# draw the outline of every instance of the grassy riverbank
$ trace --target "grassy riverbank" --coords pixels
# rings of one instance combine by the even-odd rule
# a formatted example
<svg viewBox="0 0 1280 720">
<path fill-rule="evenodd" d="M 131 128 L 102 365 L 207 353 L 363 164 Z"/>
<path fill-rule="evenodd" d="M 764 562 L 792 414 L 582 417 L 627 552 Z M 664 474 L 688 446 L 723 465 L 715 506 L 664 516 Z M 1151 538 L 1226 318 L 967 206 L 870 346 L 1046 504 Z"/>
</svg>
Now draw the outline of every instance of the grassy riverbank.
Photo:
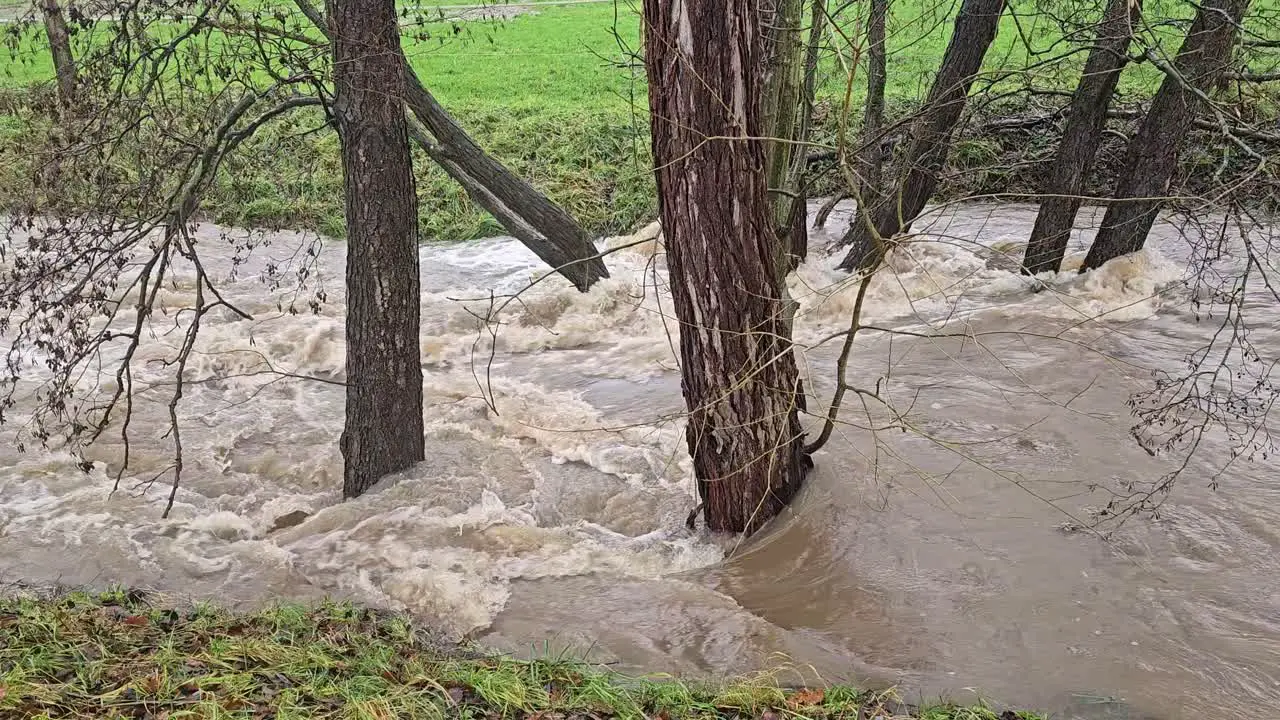
<svg viewBox="0 0 1280 720">
<path fill-rule="evenodd" d="M 785 689 L 766 677 L 715 685 L 627 677 L 566 659 L 518 660 L 441 645 L 410 619 L 346 604 L 282 605 L 247 614 L 230 613 L 208 605 L 178 605 L 135 591 L 17 593 L 0 598 L 0 718 L 252 718 L 256 720 L 297 718 L 371 720 L 387 718 L 509 718 L 555 720 L 680 718 L 797 720 L 915 717 L 925 720 L 1032 720 L 1038 716 L 975 706 L 907 707 L 890 695 L 840 687 Z"/>
<path fill-rule="evenodd" d="M 406 21 L 405 52 L 423 80 L 482 146 L 564 207 L 595 236 L 627 231 L 656 216 L 643 71 L 620 66 L 625 49 L 639 48 L 638 3 L 616 3 L 547 6 L 531 2 L 526 14 L 497 22 L 419 23 L 426 16 L 412 13 Z M 988 99 L 1028 82 L 1043 90 L 1070 90 L 1083 58 L 1081 53 L 1041 66 L 1026 45 L 1049 46 L 1062 38 L 1062 28 L 1049 17 L 1010 16 L 988 56 L 987 74 L 978 84 L 988 94 L 960 129 L 939 193 L 944 200 L 986 194 L 1031 195 L 1040 190 L 1061 126 L 1047 111 L 1056 103 L 1015 94 L 997 103 Z M 337 237 L 343 234 L 340 148 L 332 131 L 310 132 L 323 123 L 319 112 L 304 111 L 263 129 L 234 154 L 201 204 L 203 218 L 228 225 L 318 230 Z M 49 163 L 48 118 L 27 111 L 32 92 L 48 92 L 52 68 L 38 28 L 31 28 L 0 73 L 0 212 L 20 207 L 75 212 L 66 199 L 77 195 L 76 178 L 64 176 L 29 193 L 37 169 Z M 945 49 L 950 29 L 945 12 L 929 0 L 894 3 L 890 37 L 889 118 L 903 118 L 917 106 Z M 470 201 L 463 190 L 425 157 L 415 157 L 422 236 L 429 240 L 467 239 L 502 233 L 500 226 Z M 1248 157 L 1227 147 L 1212 128 L 1187 141 L 1180 173 L 1193 193 L 1214 185 L 1227 186 L 1254 166 Z M 839 60 L 828 54 L 822 64 L 814 153 L 825 153 L 856 129 L 840 123 L 847 74 Z M 1092 195 L 1107 196 L 1123 157 L 1124 137 L 1133 133 L 1135 122 L 1116 120 L 1087 189 Z M 1147 63 L 1128 68 L 1122 80 L 1118 105 L 1136 112 L 1160 80 L 1160 72 Z M 1274 85 L 1260 85 L 1232 103 L 1246 122 L 1275 120 Z M 843 180 L 828 162 L 815 164 L 811 197 L 839 192 Z M 1235 191 L 1262 204 L 1274 203 L 1275 192 L 1254 181 Z M 856 119 L 865 80 L 859 72 L 849 101 Z M 1175 47 L 1180 29 L 1162 25 L 1153 30 Z M 857 19 L 851 14 L 846 32 L 856 36 Z M 1280 149 L 1280 143 L 1261 144 L 1263 153 Z M 270 0 L 271 7 L 292 7 L 282 0 Z M 1042 122 L 1017 123 L 1040 115 Z M 201 101 L 188 104 L 203 113 Z M 1268 25 L 1261 34 L 1280 32 Z"/>
</svg>

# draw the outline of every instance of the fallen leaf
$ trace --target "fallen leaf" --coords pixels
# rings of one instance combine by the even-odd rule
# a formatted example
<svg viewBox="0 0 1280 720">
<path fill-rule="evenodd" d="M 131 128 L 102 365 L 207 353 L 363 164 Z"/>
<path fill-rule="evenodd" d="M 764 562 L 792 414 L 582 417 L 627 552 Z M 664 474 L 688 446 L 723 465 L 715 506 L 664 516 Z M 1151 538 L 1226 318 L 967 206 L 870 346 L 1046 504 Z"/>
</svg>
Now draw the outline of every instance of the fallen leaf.
<svg viewBox="0 0 1280 720">
<path fill-rule="evenodd" d="M 788 704 L 791 708 L 808 707 L 821 705 L 825 697 L 825 692 L 821 689 L 803 689 L 795 692 L 788 699 Z"/>
</svg>

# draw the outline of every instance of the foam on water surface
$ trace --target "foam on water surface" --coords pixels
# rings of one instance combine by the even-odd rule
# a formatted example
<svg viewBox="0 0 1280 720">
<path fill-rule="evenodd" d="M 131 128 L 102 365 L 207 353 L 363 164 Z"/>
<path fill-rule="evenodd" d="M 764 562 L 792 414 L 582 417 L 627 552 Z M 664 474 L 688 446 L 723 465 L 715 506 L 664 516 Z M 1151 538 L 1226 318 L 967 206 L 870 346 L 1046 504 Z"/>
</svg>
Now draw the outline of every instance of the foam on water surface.
<svg viewBox="0 0 1280 720">
<path fill-rule="evenodd" d="M 207 315 L 191 361 L 181 414 L 187 465 L 171 518 L 161 520 L 172 450 L 166 437 L 167 407 L 183 314 L 194 298 L 194 273 L 179 264 L 152 324 L 159 330 L 140 348 L 130 470 L 110 493 L 124 445 L 110 432 L 86 452 L 95 469 L 84 475 L 66 452 L 13 453 L 9 426 L 0 450 L 0 558 L 0 569 L 39 580 L 120 581 L 239 601 L 336 594 L 422 613 L 453 635 L 528 632 L 533 610 L 558 618 L 558 592 L 593 592 L 582 601 L 586 630 L 646 659 L 674 655 L 734 670 L 783 648 L 837 665 L 846 661 L 922 674 L 960 654 L 947 640 L 952 632 L 985 653 L 995 641 L 963 634 L 988 625 L 962 622 L 938 631 L 942 649 L 912 634 L 931 617 L 966 612 L 979 579 L 1001 589 L 995 600 L 1028 590 L 1002 577 L 973 546 L 1012 555 L 1045 540 L 1004 542 L 1002 525 L 982 526 L 982 543 L 915 507 L 881 527 L 848 497 L 876 496 L 874 456 L 844 427 L 821 459 L 806 513 L 749 548 L 685 528 L 684 521 L 697 502 L 684 435 L 675 349 L 679 341 L 658 227 L 600 241 L 611 275 L 582 294 L 547 272 L 532 254 L 511 238 L 422 247 L 422 331 L 427 459 L 352 501 L 340 498 L 345 349 L 342 244 L 322 242 L 309 290 L 322 286 L 328 299 L 313 313 L 289 285 L 271 289 L 261 276 L 315 238 L 282 233 L 234 268 L 221 229 L 205 226 L 198 231 L 206 262 L 227 299 L 254 319 L 220 311 Z M 1017 272 L 1029 210 L 1019 207 L 942 209 L 891 255 L 868 289 L 863 323 L 912 332 L 962 333 L 1030 327 L 1042 335 L 1127 328 L 1184 304 L 1176 243 L 1164 242 L 1080 276 L 1081 236 L 1061 272 L 1030 278 Z M 897 382 L 933 387 L 933 410 L 918 427 L 940 433 L 1004 436 L 1012 425 L 1036 429 L 1025 443 L 1002 438 L 1008 456 L 1049 470 L 1096 449 L 1079 447 L 1076 417 L 1046 423 L 1037 411 L 994 404 L 1003 386 L 962 377 L 945 388 L 940 379 L 958 366 L 951 348 L 920 343 L 936 360 L 894 371 Z M 788 281 L 798 307 L 795 334 L 809 378 L 826 382 L 839 333 L 848 328 L 860 279 L 841 273 L 816 232 L 811 256 Z M 1072 371 L 1088 372 L 1087 359 L 1008 344 L 1007 357 L 1052 390 L 1072 375 L 1052 367 L 1070 359 Z M 975 475 L 925 492 L 951 517 L 960 498 L 985 501 L 1004 487 Z M 855 364 L 869 387 L 875 383 L 882 336 L 868 331 Z M 929 567 L 928 549 L 954 540 L 971 572 L 957 574 L 945 553 Z M 84 389 L 115 392 L 112 375 L 83 377 Z M 896 554 L 901 564 L 878 575 L 874 558 Z M 921 441 L 903 453 L 924 464 L 931 446 Z M 879 648 L 878 634 L 893 634 L 903 648 Z M 770 606 L 783 589 L 796 595 L 793 605 Z M 280 529 L 277 520 L 298 512 L 306 518 Z M 1035 568 L 1035 557 L 998 567 Z M 828 624 L 807 630 L 792 615 Z M 810 566 L 823 568 L 822 576 L 795 575 Z M 1063 581 L 1058 595 L 1073 598 L 1074 587 Z M 867 555 L 844 546 L 856 536 Z M 805 543 L 788 544 L 789 533 L 804 533 Z M 618 616 L 589 614 L 596 605 Z"/>
<path fill-rule="evenodd" d="M 601 240 L 612 276 L 582 294 L 555 276 L 528 286 L 547 272 L 533 255 L 511 238 L 423 247 L 422 345 L 426 374 L 428 461 L 361 499 L 339 502 L 340 461 L 334 441 L 341 429 L 341 387 L 280 380 L 271 370 L 339 381 L 344 379 L 342 246 L 327 242 L 310 282 L 329 295 L 317 314 L 282 312 L 295 298 L 288 286 L 270 293 L 258 277 L 310 239 L 294 234 L 257 249 L 251 262 L 231 267 L 218 263 L 220 228 L 199 229 L 206 260 L 230 302 L 253 313 L 253 321 L 225 312 L 207 318 L 187 372 L 193 383 L 183 404 L 188 469 L 170 522 L 157 519 L 164 488 L 140 486 L 172 462 L 162 437 L 164 394 L 181 333 L 158 334 L 139 349 L 137 381 L 146 388 L 136 412 L 130 474 L 109 500 L 106 473 L 118 462 L 123 446 L 110 434 L 88 453 L 100 468 L 91 476 L 72 475 L 70 457 L 55 462 L 57 481 L 42 483 L 28 460 L 0 474 L 6 535 L 21 544 L 149 546 L 150 550 L 112 559 L 143 573 L 176 561 L 186 573 L 232 583 L 235 575 L 286 564 L 314 585 L 436 615 L 458 632 L 481 630 L 502 610 L 512 580 L 594 573 L 653 578 L 715 564 L 724 554 L 719 543 L 683 531 L 681 519 L 696 502 L 680 417 L 655 415 L 646 422 L 615 424 L 575 391 L 551 389 L 554 374 L 639 380 L 673 375 L 678 344 L 660 231 L 655 223 L 631 235 Z M 1158 310 L 1160 289 L 1176 279 L 1176 266 L 1151 249 L 1079 279 L 1070 272 L 1028 279 L 997 258 L 1017 255 L 1017 245 L 997 238 L 986 256 L 949 239 L 944 227 L 895 249 L 870 287 L 863 321 L 944 328 L 993 306 L 1068 318 L 1094 314 L 1129 320 Z M 796 337 L 803 346 L 843 329 L 853 308 L 859 281 L 833 268 L 839 257 L 817 250 L 789 282 L 799 304 Z M 194 302 L 195 275 L 179 265 L 158 297 L 161 315 L 181 324 L 177 310 Z M 299 526 L 272 533 L 275 520 L 297 510 L 309 515 Z M 102 393 L 115 391 L 113 376 L 93 379 Z M 577 487 L 565 487 L 559 476 L 573 477 Z M 1038 282 L 1051 292 L 1031 293 Z"/>
</svg>

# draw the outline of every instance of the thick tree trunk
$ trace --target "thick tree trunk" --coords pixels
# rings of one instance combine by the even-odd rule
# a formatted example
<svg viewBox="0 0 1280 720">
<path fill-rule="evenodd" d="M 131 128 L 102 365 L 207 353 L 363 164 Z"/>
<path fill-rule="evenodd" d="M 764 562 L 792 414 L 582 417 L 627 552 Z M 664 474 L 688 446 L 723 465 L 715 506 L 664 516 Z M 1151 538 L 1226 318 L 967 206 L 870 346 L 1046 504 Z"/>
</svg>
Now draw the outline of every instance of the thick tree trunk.
<svg viewBox="0 0 1280 720">
<path fill-rule="evenodd" d="M 964 0 L 956 19 L 954 30 L 938 73 L 925 104 L 912 126 L 909 145 L 898 162 L 899 172 L 896 191 L 864 218 L 860 217 L 851 226 L 849 240 L 852 248 L 838 267 L 848 271 L 873 269 L 879 265 L 887 249 L 887 243 L 901 233 L 906 232 L 935 191 L 951 142 L 952 133 L 962 114 L 970 88 L 980 69 L 986 53 L 996 35 L 1005 0 Z"/>
<path fill-rule="evenodd" d="M 1060 269 L 1074 221 L 1082 202 L 1081 194 L 1095 158 L 1105 124 L 1108 109 L 1121 73 L 1128 60 L 1127 51 L 1133 35 L 1134 25 L 1141 16 L 1141 0 L 1109 0 L 1104 16 L 1097 29 L 1095 42 L 1086 62 L 1080 82 L 1073 95 L 1063 135 L 1050 171 L 1046 195 L 1041 202 L 1037 218 L 1024 255 L 1024 272 L 1031 275 Z"/>
<path fill-rule="evenodd" d="M 1115 193 L 1080 271 L 1094 270 L 1113 258 L 1141 249 L 1161 207 L 1177 164 L 1178 148 L 1195 121 L 1204 94 L 1211 93 L 1229 66 L 1239 24 L 1247 8 L 1248 0 L 1204 0 L 1171 67 L 1166 69 L 1166 75 L 1136 136 L 1129 145 L 1126 163 Z"/>
<path fill-rule="evenodd" d="M 806 44 L 801 43 L 803 0 L 764 0 L 761 18 L 765 33 L 765 53 L 767 58 L 764 84 L 765 90 L 762 114 L 767 142 L 767 181 L 770 194 L 772 219 L 777 233 L 783 260 L 777 266 L 783 277 L 803 260 L 807 250 L 807 226 L 804 219 L 803 175 L 811 104 L 806 97 Z"/>
<path fill-rule="evenodd" d="M 64 106 L 69 106 L 74 103 L 78 81 L 74 58 L 71 50 L 70 37 L 63 11 L 56 0 L 40 0 L 40 4 L 58 86 L 59 98 Z"/>
<path fill-rule="evenodd" d="M 583 292 L 596 281 L 609 276 L 605 265 L 585 231 L 560 207 L 483 151 L 458 123 L 435 99 L 418 78 L 406 60 L 402 60 L 407 86 L 405 99 L 411 112 L 435 139 L 428 151 L 434 160 L 466 189 L 471 198 L 499 221 L 512 235 Z M 313 24 L 328 35 L 327 22 L 310 0 L 294 0 L 295 4 Z"/>
<path fill-rule="evenodd" d="M 681 327 L 682 387 L 690 414 L 687 437 L 708 526 L 717 531 L 754 532 L 784 507 L 800 486 L 807 463 L 797 411 L 798 374 L 779 296 L 777 241 L 766 180 L 767 164 L 762 115 L 764 49 L 757 3 L 752 0 L 644 0 L 645 52 L 651 110 L 653 155 L 674 305 Z"/>
<path fill-rule="evenodd" d="M 423 390 L 419 340 L 419 280 L 416 202 L 404 107 L 405 79 L 394 0 L 329 0 L 335 91 L 333 110 L 342 147 L 348 248 L 346 278 L 347 292 L 347 377 L 346 424 L 340 445 L 344 458 L 344 498 L 357 497 L 388 473 L 402 470 L 424 459 Z"/>
</svg>

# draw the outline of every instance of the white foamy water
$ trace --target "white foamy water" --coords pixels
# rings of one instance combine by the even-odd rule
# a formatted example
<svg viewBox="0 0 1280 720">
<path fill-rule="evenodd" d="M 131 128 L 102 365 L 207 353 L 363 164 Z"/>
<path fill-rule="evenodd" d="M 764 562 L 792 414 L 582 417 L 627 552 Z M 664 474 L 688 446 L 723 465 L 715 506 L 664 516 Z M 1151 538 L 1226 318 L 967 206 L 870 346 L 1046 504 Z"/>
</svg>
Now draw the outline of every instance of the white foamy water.
<svg viewBox="0 0 1280 720">
<path fill-rule="evenodd" d="M 746 545 L 686 530 L 683 521 L 696 502 L 684 440 L 676 360 L 678 337 L 656 228 L 602 241 L 612 277 L 583 295 L 556 276 L 525 288 L 545 272 L 533 255 L 509 238 L 422 247 L 422 332 L 428 460 L 354 501 L 340 501 L 344 361 L 343 246 L 325 241 L 311 288 L 323 287 L 328 298 L 314 314 L 288 284 L 272 291 L 258 275 L 316 239 L 280 233 L 232 275 L 229 245 L 217 227 L 199 229 L 203 256 L 226 298 L 254 319 L 218 310 L 204 321 L 181 408 L 186 467 L 172 517 L 162 520 L 172 450 L 165 433 L 174 357 L 195 291 L 192 268 L 178 266 L 134 365 L 143 391 L 134 407 L 130 469 L 113 495 L 111 477 L 124 451 L 118 433 L 109 433 L 87 452 L 96 465 L 87 475 L 63 452 L 14 452 L 12 422 L 0 446 L 0 569 L 6 576 L 80 583 L 124 582 L 235 602 L 340 595 L 419 613 L 449 632 L 520 652 L 545 642 L 585 650 L 627 666 L 683 672 L 750 670 L 786 655 L 832 679 L 896 683 L 931 694 L 980 687 L 987 698 L 1097 716 L 1109 705 L 1080 701 L 1074 693 L 1113 697 L 1139 712 L 1186 718 L 1204 708 L 1280 707 L 1280 639 L 1279 492 L 1266 480 L 1274 465 L 1241 463 L 1229 470 L 1216 494 L 1203 481 L 1227 446 L 1210 444 L 1158 524 L 1135 520 L 1109 543 L 1058 527 L 1107 499 L 1089 487 L 1152 479 L 1167 467 L 1129 439 L 1126 399 L 1213 331 L 1188 312 L 1183 241 L 1162 225 L 1148 250 L 1077 276 L 1088 232 L 1075 239 L 1065 273 L 1027 279 L 1015 270 L 1035 209 L 1024 206 L 968 206 L 940 211 L 871 284 L 865 320 L 880 327 L 969 337 L 920 338 L 869 331 L 859 340 L 850 378 L 861 387 L 881 386 L 911 432 L 885 431 L 885 409 L 851 405 L 792 514 Z M 800 306 L 795 333 L 817 401 L 829 396 L 837 333 L 847 328 L 858 286 L 819 249 L 790 281 Z M 1276 320 L 1263 315 L 1256 333 L 1274 358 Z M 83 388 L 114 391 L 111 374 L 88 373 Z M 277 528 L 277 520 L 299 510 L 308 516 L 294 527 Z"/>
</svg>

